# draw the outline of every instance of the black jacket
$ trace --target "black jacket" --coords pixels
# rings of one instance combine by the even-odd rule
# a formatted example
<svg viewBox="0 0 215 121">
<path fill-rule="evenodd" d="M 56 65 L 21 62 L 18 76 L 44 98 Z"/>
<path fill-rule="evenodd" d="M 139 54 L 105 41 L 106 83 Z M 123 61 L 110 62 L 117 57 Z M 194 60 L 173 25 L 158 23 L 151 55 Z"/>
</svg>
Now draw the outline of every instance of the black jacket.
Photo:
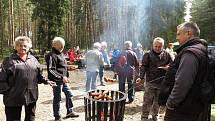
<svg viewBox="0 0 215 121">
<path fill-rule="evenodd" d="M 157 67 L 165 66 L 172 62 L 172 60 L 170 54 L 164 50 L 160 53 L 159 54 L 154 52 L 153 50 L 150 51 L 144 54 L 142 61 L 142 64 L 140 70 L 140 78 L 143 79 L 146 73 L 146 82 L 147 86 L 154 88 L 160 88 L 160 86 L 166 72 L 164 69 L 161 69 Z"/>
<path fill-rule="evenodd" d="M 26 61 L 21 60 L 19 56 L 18 56 L 16 52 L 11 55 L 12 56 L 5 58 L 2 64 L 2 69 L 0 75 L 0 81 L 8 83 L 8 84 L 10 88 L 4 95 L 3 100 L 5 105 L 8 106 L 20 106 L 26 104 L 33 103 L 31 102 L 36 102 L 38 98 L 38 83 L 43 83 L 47 84 L 47 80 L 42 76 L 40 69 L 40 65 L 36 58 L 29 53 Z"/>
<path fill-rule="evenodd" d="M 170 67 L 167 72 L 164 81 L 163 80 L 159 101 L 160 102 L 166 103 L 165 98 L 168 98 L 167 103 L 167 105 L 172 107 L 173 108 L 177 111 L 178 111 L 186 113 L 193 113 L 198 112 L 203 110 L 203 104 L 200 100 L 199 93 L 199 85 L 203 79 L 206 71 L 207 55 L 207 49 L 204 43 L 198 38 L 192 38 L 194 39 L 190 40 L 183 45 L 179 47 L 176 51 L 178 54 L 175 59 L 173 63 L 170 64 Z M 185 54 L 191 54 L 197 60 L 197 64 L 198 66 L 194 68 L 188 68 L 190 67 L 188 64 L 186 68 L 181 68 L 182 71 L 187 70 L 186 72 L 191 72 L 195 71 L 196 75 L 192 76 L 193 80 L 186 79 L 185 75 L 179 75 L 182 73 L 178 70 L 183 57 Z M 184 78 L 181 80 L 177 80 L 179 81 L 183 81 L 183 83 L 179 82 L 176 82 L 176 78 L 180 77 L 178 76 L 182 76 Z M 181 86 L 184 89 L 180 89 Z M 188 74 L 191 76 L 191 73 Z M 191 60 L 191 57 L 187 57 L 190 58 Z M 175 76 L 177 75 L 178 77 Z M 193 82 L 188 82 L 191 81 Z M 163 99 L 162 101 L 160 100 Z"/>
<path fill-rule="evenodd" d="M 67 62 L 65 58 L 65 55 L 61 52 L 60 52 L 54 48 L 52 48 L 52 51 L 46 55 L 45 59 L 47 64 L 47 66 L 48 76 L 49 80 L 55 81 L 57 83 L 63 83 L 63 78 L 64 76 L 68 77 L 69 75 L 67 67 Z"/>
</svg>

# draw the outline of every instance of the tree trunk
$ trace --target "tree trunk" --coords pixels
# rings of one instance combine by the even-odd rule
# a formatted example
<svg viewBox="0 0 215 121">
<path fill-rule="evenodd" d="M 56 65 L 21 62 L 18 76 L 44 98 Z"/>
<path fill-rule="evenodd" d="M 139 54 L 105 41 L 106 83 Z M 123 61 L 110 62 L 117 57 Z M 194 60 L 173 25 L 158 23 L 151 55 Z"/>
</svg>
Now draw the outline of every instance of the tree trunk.
<svg viewBox="0 0 215 121">
<path fill-rule="evenodd" d="M 3 20 L 4 22 L 3 17 L 3 5 L 2 0 L 0 0 L 0 28 L 1 38 L 0 43 L 1 41 L 0 46 L 0 51 L 2 59 L 3 57 L 3 48 L 4 34 L 4 28 L 3 30 L 4 26 Z"/>
<path fill-rule="evenodd" d="M 9 46 L 13 46 L 14 38 L 14 22 L 13 7 L 13 0 L 9 0 L 9 27 L 8 25 L 9 29 L 9 44 L 8 42 Z"/>
</svg>

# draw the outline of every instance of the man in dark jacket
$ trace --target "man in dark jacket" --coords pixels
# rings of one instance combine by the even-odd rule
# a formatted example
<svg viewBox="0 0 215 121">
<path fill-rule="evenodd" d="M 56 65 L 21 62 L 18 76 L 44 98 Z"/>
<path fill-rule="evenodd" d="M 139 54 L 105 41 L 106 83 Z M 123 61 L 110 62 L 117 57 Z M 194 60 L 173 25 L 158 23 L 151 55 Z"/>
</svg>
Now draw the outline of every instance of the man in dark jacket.
<svg viewBox="0 0 215 121">
<path fill-rule="evenodd" d="M 164 120 L 167 121 L 198 121 L 199 115 L 203 112 L 204 108 L 204 104 L 200 101 L 199 90 L 200 92 L 199 85 L 203 79 L 206 71 L 207 55 L 207 48 L 205 43 L 199 39 L 200 32 L 199 28 L 196 23 L 190 22 L 186 22 L 181 24 L 177 27 L 177 39 L 180 43 L 180 47 L 176 51 L 178 55 L 176 57 L 174 61 L 170 66 L 166 74 L 165 83 L 164 84 L 170 85 L 170 93 L 167 100 L 166 105 L 167 108 L 166 113 Z M 164 89 L 162 89 L 160 94 L 163 94 Z"/>
<path fill-rule="evenodd" d="M 143 79 L 146 75 L 145 91 L 144 95 L 143 100 L 142 112 L 141 121 L 147 121 L 150 110 L 151 112 L 153 120 L 154 121 L 156 121 L 157 116 L 159 108 L 158 101 L 158 97 L 160 89 L 161 84 L 163 79 L 165 75 L 166 70 L 168 67 L 169 63 L 173 62 L 172 61 L 170 54 L 163 49 L 164 47 L 164 39 L 159 37 L 158 37 L 153 40 L 153 44 L 152 48 L 153 49 L 146 53 L 145 53 L 143 58 L 142 63 L 140 70 L 140 78 Z"/>
<path fill-rule="evenodd" d="M 63 53 L 64 45 L 65 47 L 65 42 L 63 38 L 59 37 L 55 37 L 52 42 L 52 47 L 53 47 L 51 52 L 47 54 L 46 59 L 47 64 L 48 78 L 51 80 L 55 81 L 57 85 L 56 87 L 53 87 L 53 92 L 54 96 L 53 101 L 53 109 L 55 120 L 56 121 L 61 121 L 60 107 L 61 95 L 61 90 L 63 91 L 66 97 L 66 105 L 67 113 L 66 117 L 78 117 L 79 115 L 74 112 L 73 109 L 73 103 L 71 98 L 73 95 L 71 90 L 68 84 L 69 82 L 68 78 L 69 74 L 67 68 L 67 63 L 65 57 Z"/>
</svg>

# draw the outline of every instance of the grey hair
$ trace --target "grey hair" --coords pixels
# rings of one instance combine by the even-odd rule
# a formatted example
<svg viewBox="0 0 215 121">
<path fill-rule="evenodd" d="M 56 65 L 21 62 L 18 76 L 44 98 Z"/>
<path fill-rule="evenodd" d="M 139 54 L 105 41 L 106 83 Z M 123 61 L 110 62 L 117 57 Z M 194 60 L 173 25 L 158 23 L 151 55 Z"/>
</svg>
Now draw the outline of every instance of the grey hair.
<svg viewBox="0 0 215 121">
<path fill-rule="evenodd" d="M 154 38 L 153 42 L 153 46 L 155 42 L 163 43 L 161 44 L 164 45 L 164 39 L 160 37 L 155 37 L 157 38 Z"/>
<path fill-rule="evenodd" d="M 100 49 L 101 48 L 101 44 L 99 42 L 95 42 L 93 45 L 93 48 L 96 49 Z"/>
<path fill-rule="evenodd" d="M 107 47 L 107 42 L 103 41 L 102 43 L 101 41 L 101 50 L 105 50 Z"/>
<path fill-rule="evenodd" d="M 102 43 L 101 41 L 101 47 L 105 47 L 106 49 L 107 45 L 107 42 L 103 41 Z"/>
<path fill-rule="evenodd" d="M 61 37 L 55 37 L 52 41 L 52 47 L 54 47 L 59 44 L 63 44 L 61 45 L 65 46 L 65 40 Z"/>
<path fill-rule="evenodd" d="M 141 43 L 137 43 L 137 48 L 142 48 L 142 47 Z"/>
<path fill-rule="evenodd" d="M 30 38 L 26 36 L 19 36 L 15 38 L 14 47 L 15 48 L 21 43 L 19 42 L 26 41 L 27 41 L 28 45 L 27 46 L 29 49 L 32 48 L 32 42 Z"/>
<path fill-rule="evenodd" d="M 132 47 L 132 42 L 130 41 L 125 41 L 124 44 L 125 49 L 131 49 Z"/>
<path fill-rule="evenodd" d="M 200 30 L 197 24 L 193 22 L 185 22 L 177 26 L 177 28 L 182 28 L 183 31 L 191 31 L 193 33 L 194 37 L 199 37 L 200 35 Z"/>
</svg>

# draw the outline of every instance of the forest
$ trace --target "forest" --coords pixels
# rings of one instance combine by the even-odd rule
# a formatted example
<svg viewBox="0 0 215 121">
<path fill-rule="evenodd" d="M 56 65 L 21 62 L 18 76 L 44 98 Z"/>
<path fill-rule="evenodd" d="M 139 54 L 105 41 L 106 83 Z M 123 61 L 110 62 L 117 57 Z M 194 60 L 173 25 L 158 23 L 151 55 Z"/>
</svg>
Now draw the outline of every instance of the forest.
<svg viewBox="0 0 215 121">
<path fill-rule="evenodd" d="M 140 42 L 146 50 L 149 48 L 153 38 L 158 36 L 162 37 L 166 40 L 166 44 L 170 42 L 176 42 L 175 35 L 177 25 L 185 21 L 185 14 L 189 15 L 190 20 L 196 22 L 199 26 L 201 30 L 201 37 L 207 40 L 210 46 L 211 45 L 215 44 L 215 0 L 0 0 L 0 58 L 7 56 L 13 49 L 14 38 L 20 35 L 28 36 L 32 39 L 33 45 L 33 49 L 37 50 L 40 53 L 51 48 L 51 40 L 56 36 L 60 36 L 64 38 L 66 42 L 66 49 L 78 46 L 82 49 L 87 50 L 91 48 L 92 43 L 97 42 L 106 41 L 108 44 L 108 49 L 110 50 L 114 47 L 120 48 L 124 41 L 129 40 L 135 44 Z M 192 5 L 192 7 L 187 6 L 186 2 Z M 185 9 L 189 7 L 189 10 Z"/>
</svg>

